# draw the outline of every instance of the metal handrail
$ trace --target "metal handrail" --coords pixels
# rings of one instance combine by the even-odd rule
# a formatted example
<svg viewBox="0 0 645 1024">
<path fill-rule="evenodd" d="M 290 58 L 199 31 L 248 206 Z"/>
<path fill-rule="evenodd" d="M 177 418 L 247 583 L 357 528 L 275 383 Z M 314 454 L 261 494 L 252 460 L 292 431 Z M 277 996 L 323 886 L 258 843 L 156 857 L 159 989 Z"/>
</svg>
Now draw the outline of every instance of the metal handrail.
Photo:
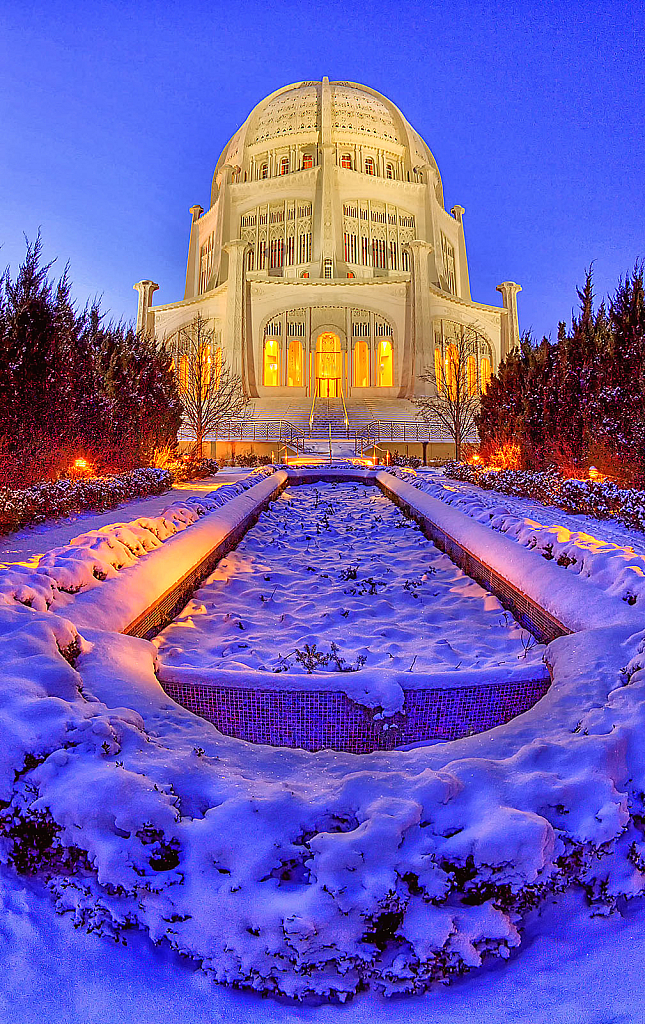
<svg viewBox="0 0 645 1024">
<path fill-rule="evenodd" d="M 313 390 L 313 395 L 311 408 L 309 420 L 309 428 L 310 436 L 312 431 L 314 416 L 315 404 L 317 395 L 316 392 L 316 386 Z"/>
</svg>

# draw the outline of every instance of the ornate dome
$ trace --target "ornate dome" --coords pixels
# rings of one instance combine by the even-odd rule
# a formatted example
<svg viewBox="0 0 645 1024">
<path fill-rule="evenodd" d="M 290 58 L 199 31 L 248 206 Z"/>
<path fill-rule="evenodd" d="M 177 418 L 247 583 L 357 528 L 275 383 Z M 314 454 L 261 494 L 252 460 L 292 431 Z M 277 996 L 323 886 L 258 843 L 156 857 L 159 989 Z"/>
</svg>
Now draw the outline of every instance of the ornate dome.
<svg viewBox="0 0 645 1024">
<path fill-rule="evenodd" d="M 435 160 L 427 146 L 391 101 L 367 86 L 351 82 L 329 82 L 326 78 L 321 82 L 300 82 L 283 87 L 260 102 L 254 109 L 224 151 L 218 162 L 216 173 L 225 165 L 241 166 L 248 150 L 271 149 L 290 144 L 291 140 L 339 143 L 352 140 L 359 144 L 401 150 L 407 153 L 410 166 L 428 164 L 438 172 Z"/>
</svg>

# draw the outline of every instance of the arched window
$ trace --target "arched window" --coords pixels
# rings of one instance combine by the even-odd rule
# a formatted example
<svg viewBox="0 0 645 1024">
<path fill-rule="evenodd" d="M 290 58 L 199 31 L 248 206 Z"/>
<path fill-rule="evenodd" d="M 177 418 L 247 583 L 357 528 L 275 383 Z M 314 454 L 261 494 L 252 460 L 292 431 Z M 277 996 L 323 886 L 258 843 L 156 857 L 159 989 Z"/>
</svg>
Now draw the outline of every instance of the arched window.
<svg viewBox="0 0 645 1024">
<path fill-rule="evenodd" d="M 255 261 L 255 250 L 252 248 L 248 250 L 247 257 L 247 271 L 254 271 Z"/>
<path fill-rule="evenodd" d="M 357 341 L 354 346 L 354 386 L 359 387 L 369 387 L 369 349 L 366 341 Z"/>
<path fill-rule="evenodd" d="M 279 355 L 278 342 L 272 338 L 265 339 L 264 354 L 264 385 L 269 387 L 278 386 L 279 380 Z"/>
<path fill-rule="evenodd" d="M 279 171 L 280 175 L 284 175 L 289 173 L 289 159 L 285 157 L 280 160 L 280 167 Z"/>
<path fill-rule="evenodd" d="M 386 166 L 386 176 L 389 180 L 394 178 L 394 169 L 392 164 L 388 163 Z"/>
<path fill-rule="evenodd" d="M 434 357 L 436 386 L 439 394 L 443 393 L 444 383 L 442 369 L 442 355 L 440 347 L 435 347 Z"/>
<path fill-rule="evenodd" d="M 346 153 L 341 155 L 341 167 L 347 169 L 352 169 L 352 159 L 350 154 Z"/>
<path fill-rule="evenodd" d="M 301 275 L 302 278 L 309 278 L 310 276 L 309 272 L 303 272 Z"/>
<path fill-rule="evenodd" d="M 268 176 L 268 165 L 267 163 L 263 163 L 260 168 L 260 178 L 265 180 Z"/>
<path fill-rule="evenodd" d="M 471 355 L 467 360 L 467 383 L 468 395 L 472 397 L 477 393 L 477 366 L 475 357 Z"/>
<path fill-rule="evenodd" d="M 188 389 L 189 365 L 188 356 L 184 354 L 180 356 L 179 365 L 179 390 L 185 393 Z"/>
<path fill-rule="evenodd" d="M 492 373 L 490 360 L 486 357 L 481 359 L 480 368 L 481 391 L 485 394 L 490 381 Z"/>
<path fill-rule="evenodd" d="M 311 169 L 313 166 L 313 156 L 309 154 L 303 155 L 302 169 Z"/>
<path fill-rule="evenodd" d="M 365 161 L 365 173 L 369 175 L 375 175 L 375 166 L 373 158 L 368 157 Z"/>
<path fill-rule="evenodd" d="M 389 387 L 393 386 L 393 360 L 392 345 L 389 340 L 384 340 L 378 343 L 377 358 L 377 386 L 384 387 Z"/>
<path fill-rule="evenodd" d="M 457 398 L 458 377 L 459 369 L 459 359 L 457 347 L 453 344 L 448 345 L 446 360 L 446 387 L 453 401 Z"/>
<path fill-rule="evenodd" d="M 303 383 L 303 351 L 301 342 L 295 338 L 289 341 L 287 360 L 287 385 L 291 387 L 300 387 Z"/>
<path fill-rule="evenodd" d="M 355 274 L 352 272 L 347 272 L 347 278 L 349 279 L 353 279 L 355 278 Z"/>
</svg>

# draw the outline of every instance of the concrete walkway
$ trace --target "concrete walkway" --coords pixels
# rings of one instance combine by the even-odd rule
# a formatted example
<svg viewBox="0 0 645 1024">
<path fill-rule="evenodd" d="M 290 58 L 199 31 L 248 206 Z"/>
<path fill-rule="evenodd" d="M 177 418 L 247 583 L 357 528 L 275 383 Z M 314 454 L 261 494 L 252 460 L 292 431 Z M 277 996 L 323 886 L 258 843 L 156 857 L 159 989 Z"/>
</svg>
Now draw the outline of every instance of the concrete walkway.
<svg viewBox="0 0 645 1024">
<path fill-rule="evenodd" d="M 64 545 L 85 532 L 118 522 L 128 522 L 143 516 L 158 516 L 174 501 L 209 492 L 224 484 L 244 479 L 250 470 L 231 468 L 210 477 L 177 485 L 160 495 L 134 500 L 102 513 L 89 511 L 63 518 L 47 521 L 29 526 L 0 538 L 0 568 L 15 563 L 35 565 L 47 550 Z"/>
</svg>

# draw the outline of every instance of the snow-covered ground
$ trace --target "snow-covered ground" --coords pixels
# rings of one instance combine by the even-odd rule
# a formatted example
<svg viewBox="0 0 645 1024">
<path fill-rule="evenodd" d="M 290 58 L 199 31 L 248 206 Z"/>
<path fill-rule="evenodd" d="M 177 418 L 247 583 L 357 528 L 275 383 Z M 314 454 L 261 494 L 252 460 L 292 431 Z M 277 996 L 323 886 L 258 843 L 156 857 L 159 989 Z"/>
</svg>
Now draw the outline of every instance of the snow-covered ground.
<svg viewBox="0 0 645 1024">
<path fill-rule="evenodd" d="M 176 485 L 162 494 L 126 503 L 103 513 L 85 512 L 59 519 L 42 522 L 0 537 L 0 569 L 15 562 L 37 565 L 43 553 L 55 547 L 66 545 L 80 534 L 112 524 L 131 521 L 143 517 L 153 517 L 158 515 L 174 501 L 209 493 L 226 483 L 236 482 L 247 477 L 250 471 L 246 469 L 226 469 L 211 477 Z"/>
<path fill-rule="evenodd" d="M 0 919 L 0 1014 L 5 1021 L 168 1021 L 190 1015 L 192 1020 L 405 1021 L 509 1024 L 516 1021 L 634 1024 L 643 1020 L 642 965 L 645 948 L 645 911 L 625 900 L 645 891 L 645 754 L 645 637 L 626 624 L 556 639 L 546 652 L 555 682 L 532 710 L 485 734 L 411 750 L 368 755 L 276 749 L 232 740 L 170 701 L 155 676 L 155 647 L 145 641 L 88 628 L 80 638 L 65 619 L 6 594 L 0 612 L 0 651 L 5 681 L 0 693 L 0 857 L 34 859 L 49 880 L 47 893 L 7 872 L 0 880 L 4 906 Z M 296 1006 L 216 988 L 212 977 L 269 991 L 353 994 L 365 981 L 373 990 L 342 1006 Z M 384 1003 L 378 995 L 432 986 L 432 979 L 470 966 L 481 969 L 427 995 Z M 168 945 L 204 964 L 205 973 L 188 967 Z M 126 948 L 85 932 L 88 928 L 129 941 Z M 554 907 L 550 902 L 559 886 L 570 890 Z M 135 573 L 159 547 L 124 571 Z M 50 899 L 68 914 L 55 919 Z M 578 885 L 582 885 L 593 907 L 583 904 Z M 545 566 L 537 551 L 521 553 Z"/>
<path fill-rule="evenodd" d="M 645 1019 L 643 968 L 645 961 L 645 906 L 642 900 L 624 908 L 623 915 L 591 917 L 578 892 L 551 901 L 528 921 L 522 954 L 447 987 L 439 986 L 426 995 L 387 1002 L 373 993 L 361 994 L 345 1005 L 294 1005 L 219 986 L 163 945 L 156 947 L 136 930 L 127 934 L 127 946 L 75 929 L 69 917 L 56 915 L 42 886 L 4 872 L 0 877 L 0 1020 L 5 1024 L 176 1024 L 179 1020 L 200 1024 L 408 1024 L 412 1020 L 419 1024 L 641 1024 Z"/>
<path fill-rule="evenodd" d="M 505 612 L 499 601 L 462 572 L 423 536 L 419 528 L 377 489 L 349 483 L 306 485 L 286 489 L 213 573 L 182 612 L 157 638 L 162 660 L 170 666 L 268 672 L 306 670 L 301 660 L 306 646 L 328 657 L 333 642 L 346 666 L 400 670 L 415 672 L 541 664 L 543 648 Z M 334 659 L 315 669 L 339 672 Z"/>
</svg>

